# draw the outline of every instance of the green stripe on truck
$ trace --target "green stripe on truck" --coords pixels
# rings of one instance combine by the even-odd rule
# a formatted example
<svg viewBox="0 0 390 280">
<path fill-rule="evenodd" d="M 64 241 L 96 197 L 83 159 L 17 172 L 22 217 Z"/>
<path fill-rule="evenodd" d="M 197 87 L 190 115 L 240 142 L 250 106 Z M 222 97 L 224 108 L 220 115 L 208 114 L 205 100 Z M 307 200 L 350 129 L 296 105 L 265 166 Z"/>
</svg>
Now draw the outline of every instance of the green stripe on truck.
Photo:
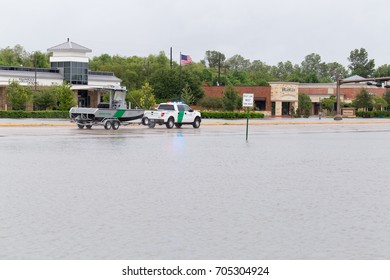
<svg viewBox="0 0 390 280">
<path fill-rule="evenodd" d="M 179 123 L 183 123 L 182 122 L 184 115 L 184 111 L 179 111 L 178 114 L 178 118 L 177 122 Z"/>
</svg>

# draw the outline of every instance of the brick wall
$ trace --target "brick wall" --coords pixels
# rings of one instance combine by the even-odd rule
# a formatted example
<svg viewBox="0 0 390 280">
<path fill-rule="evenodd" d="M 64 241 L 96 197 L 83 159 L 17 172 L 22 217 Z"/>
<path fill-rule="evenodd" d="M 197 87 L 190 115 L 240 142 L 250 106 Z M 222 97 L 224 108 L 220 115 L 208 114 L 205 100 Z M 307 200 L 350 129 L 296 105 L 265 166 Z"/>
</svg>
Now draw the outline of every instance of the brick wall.
<svg viewBox="0 0 390 280">
<path fill-rule="evenodd" d="M 261 86 L 235 86 L 235 89 L 238 91 L 241 96 L 245 93 L 253 93 L 254 95 L 254 100 L 265 100 L 266 106 L 266 111 L 271 111 L 271 87 Z M 221 86 L 203 86 L 202 88 L 205 94 L 205 96 L 212 97 L 223 97 L 223 94 L 225 87 Z"/>
<path fill-rule="evenodd" d="M 298 91 L 299 93 L 306 94 L 328 94 L 328 88 L 310 88 L 307 87 L 303 88 L 299 88 Z"/>
<path fill-rule="evenodd" d="M 362 86 L 350 85 L 346 84 L 341 86 L 340 90 L 340 94 L 347 100 L 351 100 L 355 99 L 355 96 L 360 92 L 362 88 L 364 88 L 369 92 L 374 94 L 377 96 L 381 96 L 382 98 L 387 89 L 386 88 L 382 88 Z M 332 87 L 325 87 L 327 86 L 320 87 L 316 86 L 310 87 L 306 85 L 303 87 L 299 87 L 299 93 L 307 94 L 309 95 L 332 94 L 336 95 L 336 84 Z"/>
<path fill-rule="evenodd" d="M 343 88 L 343 86 L 340 90 L 340 94 L 345 96 L 345 99 L 349 99 L 353 100 L 357 94 L 361 91 L 362 88 Z M 383 97 L 384 93 L 386 92 L 386 88 L 365 88 L 369 93 L 373 93 L 374 95 Z"/>
</svg>

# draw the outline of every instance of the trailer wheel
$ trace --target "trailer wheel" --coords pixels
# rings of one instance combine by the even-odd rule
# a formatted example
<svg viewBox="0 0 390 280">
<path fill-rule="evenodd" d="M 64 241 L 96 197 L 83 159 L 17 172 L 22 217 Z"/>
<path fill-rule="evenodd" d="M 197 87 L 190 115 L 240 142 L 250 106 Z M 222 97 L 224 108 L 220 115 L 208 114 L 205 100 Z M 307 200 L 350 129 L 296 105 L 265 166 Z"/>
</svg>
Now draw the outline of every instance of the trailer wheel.
<svg viewBox="0 0 390 280">
<path fill-rule="evenodd" d="M 104 127 L 106 130 L 110 130 L 112 127 L 112 122 L 109 120 L 107 120 L 106 122 L 105 120 Z"/>
<path fill-rule="evenodd" d="M 88 129 L 91 129 L 92 127 L 92 125 L 86 125 L 87 130 Z"/>
<path fill-rule="evenodd" d="M 150 128 L 154 128 L 156 124 L 156 122 L 152 120 L 150 120 L 148 124 L 149 129 Z"/>
<path fill-rule="evenodd" d="M 173 128 L 174 124 L 174 120 L 173 117 L 170 117 L 167 122 L 166 125 L 167 128 L 169 129 Z"/>
<path fill-rule="evenodd" d="M 78 124 L 77 125 L 79 129 L 83 129 L 84 127 L 84 125 Z"/>
<path fill-rule="evenodd" d="M 113 130 L 118 130 L 120 125 L 120 122 L 116 120 L 115 119 L 112 123 L 112 126 Z"/>
</svg>

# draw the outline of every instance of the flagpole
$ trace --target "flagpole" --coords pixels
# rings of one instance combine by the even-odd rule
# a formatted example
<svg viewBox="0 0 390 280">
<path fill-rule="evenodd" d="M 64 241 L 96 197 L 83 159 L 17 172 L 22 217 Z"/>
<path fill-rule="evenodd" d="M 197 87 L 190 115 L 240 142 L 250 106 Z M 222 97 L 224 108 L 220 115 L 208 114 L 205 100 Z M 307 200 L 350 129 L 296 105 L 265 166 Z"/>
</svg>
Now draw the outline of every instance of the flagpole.
<svg viewBox="0 0 390 280">
<path fill-rule="evenodd" d="M 182 55 L 180 51 L 180 59 L 179 57 L 180 61 L 180 65 L 179 80 L 179 97 L 180 99 L 181 91 L 181 83 L 182 69 L 182 65 L 181 61 Z"/>
</svg>

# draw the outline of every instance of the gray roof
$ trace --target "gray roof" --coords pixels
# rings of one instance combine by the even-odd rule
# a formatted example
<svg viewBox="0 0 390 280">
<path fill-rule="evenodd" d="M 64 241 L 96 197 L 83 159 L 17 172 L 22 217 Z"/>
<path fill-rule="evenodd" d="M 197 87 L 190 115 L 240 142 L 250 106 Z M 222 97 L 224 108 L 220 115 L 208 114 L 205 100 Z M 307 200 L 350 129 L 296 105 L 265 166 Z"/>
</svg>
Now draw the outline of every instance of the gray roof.
<svg viewBox="0 0 390 280">
<path fill-rule="evenodd" d="M 115 76 L 113 76 L 97 75 L 89 74 L 88 77 L 88 81 L 99 81 L 116 82 L 120 82 L 123 81 Z"/>
<path fill-rule="evenodd" d="M 46 50 L 49 51 L 71 51 L 84 52 L 84 53 L 88 52 L 92 52 L 92 50 L 90 49 L 68 40 L 68 41 L 53 47 L 52 47 Z"/>
<path fill-rule="evenodd" d="M 28 78 L 35 77 L 35 72 L 31 71 L 15 71 L 1 70 L 0 68 L 0 76 L 4 76 L 18 78 Z M 41 72 L 37 72 L 37 77 L 41 79 L 58 79 L 62 80 L 63 78 L 63 76 L 59 73 Z"/>
<path fill-rule="evenodd" d="M 352 76 L 351 76 L 347 78 L 343 79 L 343 81 L 351 81 L 364 79 L 364 78 L 358 75 L 354 75 Z"/>
</svg>

